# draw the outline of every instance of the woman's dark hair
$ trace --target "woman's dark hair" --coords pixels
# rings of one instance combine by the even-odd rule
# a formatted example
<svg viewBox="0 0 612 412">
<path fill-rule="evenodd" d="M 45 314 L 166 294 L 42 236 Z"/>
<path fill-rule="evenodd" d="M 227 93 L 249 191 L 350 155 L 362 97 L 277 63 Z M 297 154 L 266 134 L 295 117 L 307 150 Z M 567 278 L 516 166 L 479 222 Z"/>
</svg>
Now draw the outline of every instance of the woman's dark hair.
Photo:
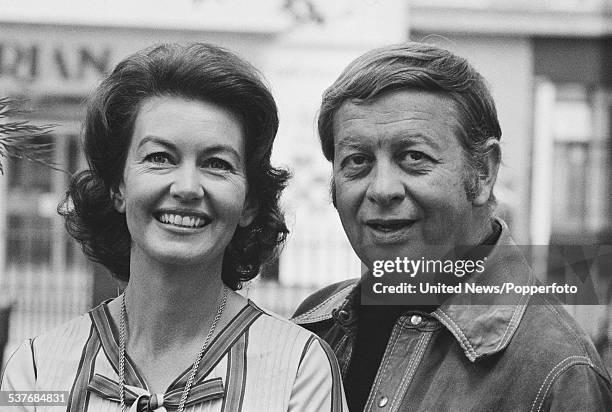
<svg viewBox="0 0 612 412">
<path fill-rule="evenodd" d="M 89 168 L 73 176 L 65 198 L 57 209 L 64 218 L 68 233 L 80 242 L 85 254 L 93 261 L 101 263 L 118 279 L 128 281 L 129 275 L 131 238 L 127 227 L 125 215 L 115 209 L 112 197 L 120 184 L 136 118 L 144 100 L 156 96 L 176 96 L 215 104 L 233 113 L 240 120 L 245 134 L 246 172 L 249 190 L 248 195 L 258 207 L 258 212 L 252 223 L 246 227 L 238 227 L 225 252 L 222 268 L 222 280 L 233 289 L 239 289 L 242 282 L 256 277 L 262 264 L 271 258 L 288 233 L 278 201 L 289 175 L 286 170 L 274 168 L 270 163 L 271 148 L 278 128 L 278 120 L 276 104 L 262 77 L 254 67 L 234 54 L 220 47 L 201 43 L 185 45 L 163 44 L 140 51 L 124 59 L 100 85 L 88 101 L 83 140 L 85 154 Z"/>
</svg>

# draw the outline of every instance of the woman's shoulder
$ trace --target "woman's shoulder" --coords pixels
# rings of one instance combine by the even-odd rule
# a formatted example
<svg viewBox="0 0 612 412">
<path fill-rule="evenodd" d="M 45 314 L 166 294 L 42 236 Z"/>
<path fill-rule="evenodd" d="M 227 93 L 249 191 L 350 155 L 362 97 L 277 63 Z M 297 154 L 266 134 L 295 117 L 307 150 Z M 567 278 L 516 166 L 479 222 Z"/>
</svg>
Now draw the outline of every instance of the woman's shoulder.
<svg viewBox="0 0 612 412">
<path fill-rule="evenodd" d="M 250 328 L 249 332 L 251 337 L 260 339 L 278 348 L 290 345 L 296 350 L 303 350 L 312 345 L 313 342 L 323 343 L 320 338 L 308 330 L 273 312 L 266 309 L 261 308 L 251 301 L 249 301 L 249 306 L 255 311 L 259 312 L 259 316 Z"/>
<path fill-rule="evenodd" d="M 78 365 L 82 350 L 91 333 L 91 322 L 88 315 L 82 315 L 33 338 L 27 339 L 14 351 L 8 360 L 2 378 L 2 387 L 22 390 L 33 389 L 41 386 L 48 389 L 55 389 L 55 385 L 64 375 L 68 376 Z M 58 378 L 47 383 L 49 376 L 54 376 Z M 62 391 L 65 386 L 58 386 Z M 48 384 L 53 386 L 44 386 Z"/>
<path fill-rule="evenodd" d="M 39 335 L 32 339 L 35 351 L 56 352 L 64 351 L 74 343 L 81 341 L 84 343 L 91 333 L 92 323 L 89 314 L 83 314 L 51 329 Z"/>
<path fill-rule="evenodd" d="M 313 333 L 270 311 L 260 308 L 249 300 L 250 309 L 257 311 L 259 315 L 248 331 L 248 350 L 253 356 L 247 358 L 256 360 L 253 369 L 257 369 L 257 365 L 263 365 L 255 375 L 261 381 L 268 377 L 273 383 L 280 376 L 282 382 L 292 382 L 292 385 L 280 385 L 291 389 L 287 399 L 288 403 L 297 409 L 306 410 L 322 410 L 341 411 L 345 402 L 342 392 L 342 387 L 339 368 L 333 352 L 325 342 Z M 261 384 L 254 385 L 258 388 L 257 396 L 261 396 Z"/>
</svg>

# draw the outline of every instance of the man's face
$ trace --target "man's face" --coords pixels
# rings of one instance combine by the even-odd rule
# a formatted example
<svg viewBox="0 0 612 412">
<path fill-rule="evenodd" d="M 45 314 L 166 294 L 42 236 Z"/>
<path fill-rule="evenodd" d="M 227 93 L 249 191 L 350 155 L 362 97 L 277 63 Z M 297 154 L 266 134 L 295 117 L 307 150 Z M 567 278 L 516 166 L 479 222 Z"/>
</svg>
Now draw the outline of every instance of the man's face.
<svg viewBox="0 0 612 412">
<path fill-rule="evenodd" d="M 477 244 L 479 240 L 474 229 L 473 204 L 467 198 L 464 185 L 465 159 L 457 134 L 460 127 L 453 101 L 443 95 L 419 91 L 402 90 L 387 93 L 368 104 L 358 104 L 348 101 L 341 106 L 334 118 L 334 153 L 333 167 L 336 202 L 342 224 L 352 246 L 362 261 L 371 269 L 374 260 L 393 260 L 397 257 L 436 259 L 441 257 L 453 247 Z"/>
</svg>

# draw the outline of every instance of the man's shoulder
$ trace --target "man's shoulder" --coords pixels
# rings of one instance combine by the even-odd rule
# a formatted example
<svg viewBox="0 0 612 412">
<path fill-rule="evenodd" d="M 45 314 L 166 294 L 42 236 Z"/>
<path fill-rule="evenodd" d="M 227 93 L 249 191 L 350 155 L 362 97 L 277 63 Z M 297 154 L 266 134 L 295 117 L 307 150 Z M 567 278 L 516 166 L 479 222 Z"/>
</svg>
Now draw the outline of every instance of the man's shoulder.
<svg viewBox="0 0 612 412">
<path fill-rule="evenodd" d="M 514 348 L 524 353 L 525 360 L 536 362 L 544 367 L 542 369 L 551 371 L 569 367 L 580 364 L 588 366 L 595 372 L 602 376 L 606 381 L 610 382 L 610 377 L 590 338 L 574 318 L 569 314 L 558 300 L 551 296 L 540 295 L 532 297 L 513 339 Z"/>
<path fill-rule="evenodd" d="M 331 319 L 333 310 L 340 307 L 352 290 L 357 286 L 359 279 L 355 278 L 329 285 L 315 292 L 306 298 L 299 306 L 292 317 L 292 321 L 300 325 L 318 322 L 324 320 Z"/>
<path fill-rule="evenodd" d="M 612 387 L 609 374 L 591 340 L 578 323 L 553 296 L 535 295 L 530 299 L 519 325 L 502 357 L 503 363 L 511 376 L 522 376 L 530 383 L 533 393 L 529 399 L 532 411 L 549 410 L 609 410 L 612 393 Z M 576 409 L 576 405 L 592 405 L 582 409 Z M 562 409 L 560 403 L 567 404 Z"/>
</svg>

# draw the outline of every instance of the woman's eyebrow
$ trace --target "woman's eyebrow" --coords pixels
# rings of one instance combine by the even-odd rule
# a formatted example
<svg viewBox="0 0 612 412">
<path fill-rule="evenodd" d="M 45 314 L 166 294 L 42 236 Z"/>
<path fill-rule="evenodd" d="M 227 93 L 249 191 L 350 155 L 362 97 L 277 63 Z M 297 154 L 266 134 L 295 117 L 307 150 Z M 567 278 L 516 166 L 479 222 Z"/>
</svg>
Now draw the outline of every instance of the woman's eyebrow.
<svg viewBox="0 0 612 412">
<path fill-rule="evenodd" d="M 240 155 L 236 149 L 229 145 L 223 144 L 217 144 L 213 145 L 207 145 L 199 152 L 203 154 L 208 154 L 221 153 L 225 152 L 237 157 L 240 158 Z M 140 148 L 146 144 L 151 143 L 166 147 L 170 149 L 176 149 L 176 145 L 171 141 L 158 136 L 144 136 L 138 144 L 138 148 Z"/>
<path fill-rule="evenodd" d="M 206 145 L 203 149 L 199 151 L 200 155 L 208 155 L 222 153 L 227 153 L 239 160 L 241 159 L 241 157 L 237 150 L 233 147 L 229 145 L 223 144 L 216 144 L 214 145 Z M 138 144 L 137 149 L 139 149 L 147 143 L 151 143 L 163 146 L 171 150 L 177 150 L 175 145 L 172 141 L 156 136 L 145 136 Z"/>
<path fill-rule="evenodd" d="M 165 147 L 169 149 L 175 149 L 175 145 L 170 141 L 160 137 L 156 136 L 146 136 L 142 139 L 141 139 L 137 146 L 137 149 L 139 149 L 143 146 L 148 143 L 152 143 L 160 145 Z"/>
<path fill-rule="evenodd" d="M 217 145 L 211 145 L 204 148 L 201 153 L 204 154 L 229 153 L 238 159 L 241 159 L 241 157 L 237 150 L 233 147 L 229 145 L 219 144 L 215 144 Z"/>
</svg>

